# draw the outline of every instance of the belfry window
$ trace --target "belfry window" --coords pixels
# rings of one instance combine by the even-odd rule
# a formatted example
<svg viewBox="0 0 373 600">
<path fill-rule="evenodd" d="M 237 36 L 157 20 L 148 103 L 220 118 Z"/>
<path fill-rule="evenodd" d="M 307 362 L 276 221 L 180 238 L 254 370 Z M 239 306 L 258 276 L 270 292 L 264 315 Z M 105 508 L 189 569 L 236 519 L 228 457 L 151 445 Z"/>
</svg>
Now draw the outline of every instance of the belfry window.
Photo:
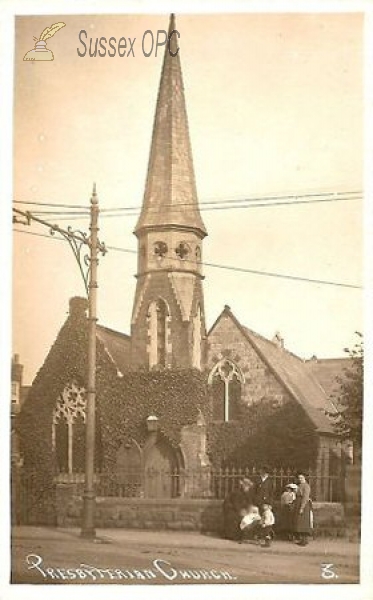
<svg viewBox="0 0 373 600">
<path fill-rule="evenodd" d="M 209 378 L 209 382 L 212 387 L 213 405 L 213 419 L 227 422 L 232 420 L 236 420 L 240 418 L 240 406 L 242 387 L 244 380 L 242 373 L 235 363 L 228 359 L 223 359 L 216 364 L 210 373 Z"/>
<path fill-rule="evenodd" d="M 193 318 L 192 341 L 192 365 L 194 368 L 201 369 L 201 358 L 202 346 L 201 342 L 202 332 L 202 314 L 200 305 L 198 305 L 195 317 Z"/>
<path fill-rule="evenodd" d="M 166 366 L 166 326 L 167 308 L 165 302 L 160 299 L 157 304 L 157 355 L 158 361 L 157 361 L 160 366 Z"/>
<path fill-rule="evenodd" d="M 149 327 L 149 366 L 152 367 L 156 366 L 167 367 L 168 347 L 168 333 L 170 317 L 167 303 L 163 299 L 159 298 L 158 300 L 151 303 L 149 307 L 148 317 Z"/>
<path fill-rule="evenodd" d="M 58 473 L 83 473 L 85 465 L 85 433 L 86 411 L 86 393 L 84 388 L 73 382 L 65 387 L 58 399 L 53 413 L 52 430 L 52 446 L 54 451 L 56 463 L 56 469 Z M 96 418 L 95 453 L 96 470 L 100 468 L 101 456 L 101 439 L 97 420 Z"/>
</svg>

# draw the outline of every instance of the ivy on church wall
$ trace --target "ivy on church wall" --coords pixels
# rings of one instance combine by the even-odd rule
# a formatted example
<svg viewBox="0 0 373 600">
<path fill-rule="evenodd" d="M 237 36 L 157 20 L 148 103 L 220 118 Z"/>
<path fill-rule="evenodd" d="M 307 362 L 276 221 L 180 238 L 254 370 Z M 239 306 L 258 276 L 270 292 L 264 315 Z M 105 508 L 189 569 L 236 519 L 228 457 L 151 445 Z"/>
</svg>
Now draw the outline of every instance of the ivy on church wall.
<svg viewBox="0 0 373 600">
<path fill-rule="evenodd" d="M 116 460 L 116 455 L 120 445 L 128 443 L 133 439 L 142 447 L 148 436 L 146 421 L 148 416 L 157 416 L 159 432 L 174 449 L 178 447 L 181 440 L 181 430 L 183 426 L 195 424 L 200 410 L 206 421 L 210 420 L 211 406 L 206 375 L 196 370 L 187 370 L 163 370 L 128 372 L 121 377 L 107 383 L 106 387 L 100 390 L 100 404 L 102 416 L 102 435 L 106 469 L 111 470 Z"/>
<path fill-rule="evenodd" d="M 87 363 L 88 337 L 87 322 L 84 311 L 69 316 L 62 328 L 45 361 L 35 378 L 27 398 L 20 413 L 17 427 L 20 441 L 20 448 L 24 461 L 24 473 L 37 477 L 41 483 L 41 487 L 46 491 L 52 484 L 55 471 L 55 465 L 52 447 L 52 429 L 53 413 L 58 398 L 67 384 L 74 382 L 83 387 L 87 387 Z M 115 367 L 101 345 L 98 345 L 98 353 L 96 380 L 98 388 L 102 381 L 117 376 Z M 95 418 L 101 427 L 101 413 L 99 405 Z"/>
<path fill-rule="evenodd" d="M 303 410 L 294 400 L 290 399 L 279 406 L 275 406 L 270 398 L 263 398 L 262 401 L 248 406 L 241 404 L 239 420 L 228 422 L 213 422 L 208 430 L 208 451 L 215 465 L 223 466 L 257 467 L 261 464 L 265 464 L 271 468 L 278 467 L 297 469 L 306 469 L 314 466 L 317 458 L 318 442 L 318 436 L 313 425 Z"/>
<path fill-rule="evenodd" d="M 197 370 L 178 370 L 130 371 L 120 375 L 102 343 L 98 340 L 96 384 L 97 392 L 96 417 L 101 433 L 103 454 L 102 468 L 111 472 L 115 464 L 118 448 L 134 439 L 142 447 L 148 435 L 146 424 L 147 416 L 154 415 L 158 418 L 161 435 L 175 448 L 179 446 L 182 426 L 196 424 L 200 408 L 207 425 L 207 449 L 211 462 L 215 466 L 235 465 L 244 467 L 265 462 L 271 467 L 280 466 L 298 468 L 306 468 L 315 464 L 318 440 L 314 427 L 300 406 L 290 398 L 277 407 L 270 398 L 263 398 L 261 402 L 248 406 L 239 401 L 239 419 L 227 423 L 212 421 L 212 388 L 207 384 L 208 374 Z M 20 414 L 19 423 L 20 444 L 24 460 L 25 472 L 36 474 L 44 490 L 52 485 L 55 467 L 52 449 L 52 418 L 57 399 L 67 384 L 74 381 L 86 388 L 87 363 L 86 359 L 88 344 L 87 321 L 83 310 L 67 319 L 36 378 Z"/>
<path fill-rule="evenodd" d="M 129 371 L 120 375 L 102 343 L 97 341 L 96 399 L 96 418 L 101 432 L 103 456 L 102 467 L 109 470 L 113 467 L 119 447 L 133 438 L 142 446 L 147 436 L 146 418 L 154 414 L 159 420 L 159 430 L 171 445 L 178 447 L 182 426 L 196 423 L 200 409 L 206 420 L 210 420 L 211 407 L 207 375 L 193 369 L 179 370 Z M 52 418 L 57 399 L 67 384 L 73 381 L 86 388 L 88 339 L 87 322 L 84 311 L 78 311 L 67 319 L 36 378 L 20 414 L 18 428 L 21 450 L 24 460 L 25 473 L 37 474 L 44 487 L 51 485 L 55 471 L 55 466 L 52 448 Z"/>
</svg>

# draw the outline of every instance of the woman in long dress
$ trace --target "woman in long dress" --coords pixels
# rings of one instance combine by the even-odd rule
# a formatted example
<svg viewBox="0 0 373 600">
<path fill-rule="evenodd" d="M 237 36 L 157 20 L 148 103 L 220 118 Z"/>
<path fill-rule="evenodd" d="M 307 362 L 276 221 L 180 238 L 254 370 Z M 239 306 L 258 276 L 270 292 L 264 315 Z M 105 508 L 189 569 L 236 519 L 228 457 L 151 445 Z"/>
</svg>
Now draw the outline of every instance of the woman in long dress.
<svg viewBox="0 0 373 600">
<path fill-rule="evenodd" d="M 279 529 L 285 538 L 292 542 L 294 538 L 294 505 L 296 497 L 296 493 L 298 486 L 293 483 L 285 485 L 285 489 L 281 496 L 280 509 Z"/>
<path fill-rule="evenodd" d="M 240 483 L 239 489 L 232 492 L 225 498 L 223 505 L 224 527 L 224 538 L 237 541 L 241 541 L 242 537 L 242 530 L 240 529 L 240 525 L 242 518 L 252 503 L 253 489 L 253 482 L 245 477 Z"/>
<path fill-rule="evenodd" d="M 294 504 L 294 532 L 297 537 L 297 543 L 301 546 L 305 546 L 308 544 L 309 538 L 312 532 L 311 509 L 311 501 L 310 496 L 311 492 L 310 487 L 306 480 L 304 474 L 300 473 L 298 475 L 298 487 Z"/>
</svg>

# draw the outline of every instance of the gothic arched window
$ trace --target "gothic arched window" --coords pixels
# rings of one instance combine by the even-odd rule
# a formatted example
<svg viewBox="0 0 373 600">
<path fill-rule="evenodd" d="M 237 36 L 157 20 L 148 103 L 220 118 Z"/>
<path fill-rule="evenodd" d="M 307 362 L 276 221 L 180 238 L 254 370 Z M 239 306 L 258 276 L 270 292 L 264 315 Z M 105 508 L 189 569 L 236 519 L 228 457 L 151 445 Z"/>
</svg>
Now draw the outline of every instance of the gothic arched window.
<svg viewBox="0 0 373 600">
<path fill-rule="evenodd" d="M 240 419 L 239 408 L 241 398 L 242 386 L 244 382 L 244 378 L 239 368 L 235 363 L 228 359 L 223 359 L 214 366 L 209 376 L 209 382 L 212 387 L 213 405 L 213 419 L 216 420 L 228 421 Z"/>
<path fill-rule="evenodd" d="M 202 334 L 202 313 L 200 305 L 198 305 L 195 317 L 193 318 L 192 333 L 192 365 L 194 368 L 201 369 L 201 360 L 202 346 L 201 342 Z"/>
<path fill-rule="evenodd" d="M 53 414 L 52 429 L 52 446 L 55 454 L 57 469 L 58 473 L 83 473 L 85 468 L 85 434 L 86 412 L 86 390 L 74 382 L 65 387 L 63 391 L 58 398 Z M 96 418 L 95 453 L 96 470 L 101 467 L 101 440 L 99 424 Z"/>
<path fill-rule="evenodd" d="M 162 298 L 158 298 L 157 301 L 152 302 L 149 307 L 148 316 L 149 328 L 148 332 L 150 340 L 149 345 L 149 366 L 152 367 L 156 366 L 167 367 L 168 348 L 168 333 L 170 317 L 168 305 Z"/>
</svg>

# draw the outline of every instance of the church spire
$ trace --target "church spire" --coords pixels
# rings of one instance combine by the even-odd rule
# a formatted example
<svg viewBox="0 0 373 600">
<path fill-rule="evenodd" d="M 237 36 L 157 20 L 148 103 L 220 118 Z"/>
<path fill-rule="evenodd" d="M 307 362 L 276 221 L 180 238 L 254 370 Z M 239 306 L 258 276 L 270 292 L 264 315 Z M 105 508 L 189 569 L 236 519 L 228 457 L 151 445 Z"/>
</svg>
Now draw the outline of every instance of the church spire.
<svg viewBox="0 0 373 600">
<path fill-rule="evenodd" d="M 153 368 L 203 368 L 206 345 L 206 332 L 202 280 L 202 240 L 207 234 L 199 210 L 195 183 L 180 61 L 180 42 L 173 15 L 171 15 L 168 34 L 169 42 L 166 46 L 156 109 L 148 171 L 143 206 L 135 232 L 138 239 L 138 261 L 136 290 L 131 323 L 131 355 L 133 366 Z"/>
<path fill-rule="evenodd" d="M 180 50 L 174 15 L 171 14 L 168 32 L 170 43 L 166 45 L 153 129 L 151 148 L 143 206 L 135 231 L 136 236 L 143 230 L 165 227 L 194 230 L 202 239 L 207 233 L 199 211 L 188 125 L 180 60 Z"/>
</svg>

